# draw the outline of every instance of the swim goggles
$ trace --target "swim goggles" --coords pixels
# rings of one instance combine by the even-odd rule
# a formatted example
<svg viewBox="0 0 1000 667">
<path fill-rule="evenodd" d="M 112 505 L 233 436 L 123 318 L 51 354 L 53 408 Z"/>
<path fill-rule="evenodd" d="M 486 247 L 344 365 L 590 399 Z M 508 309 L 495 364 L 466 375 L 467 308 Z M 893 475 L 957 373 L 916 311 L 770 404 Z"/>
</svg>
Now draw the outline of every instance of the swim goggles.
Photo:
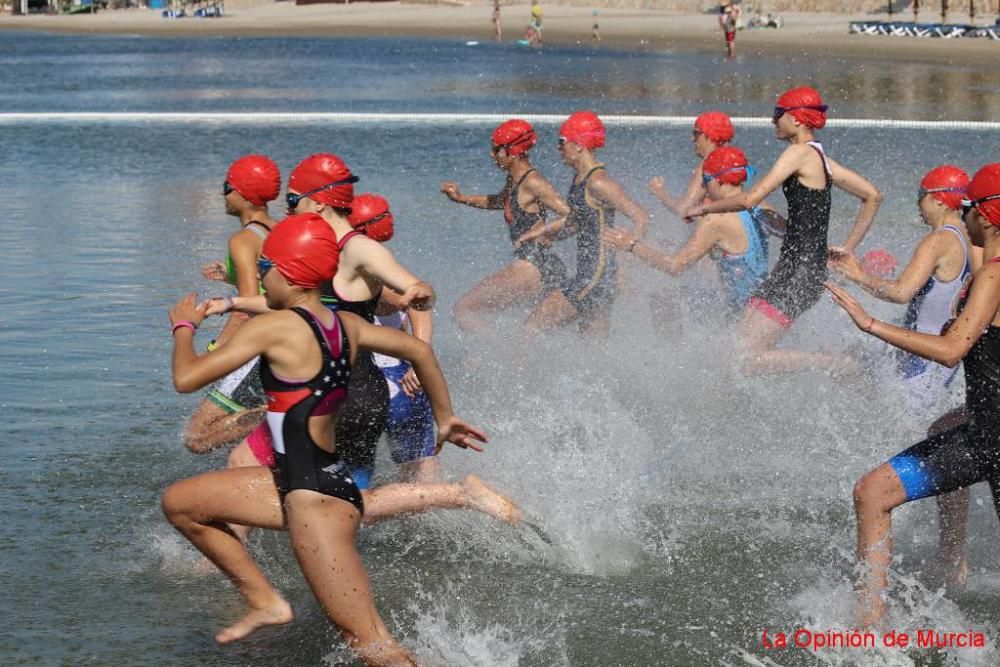
<svg viewBox="0 0 1000 667">
<path fill-rule="evenodd" d="M 353 175 L 349 177 L 323 186 L 304 193 L 296 194 L 290 192 L 286 193 L 286 203 L 289 212 L 294 212 L 301 200 L 317 193 L 342 185 L 357 183 L 360 179 Z"/>
<path fill-rule="evenodd" d="M 535 133 L 533 129 L 525 131 L 510 141 L 503 144 L 493 144 L 491 151 L 495 156 L 501 149 L 509 149 L 520 144 L 531 141 L 534 137 Z"/>
<path fill-rule="evenodd" d="M 261 278 L 262 279 L 275 265 L 273 261 L 263 256 L 260 256 L 257 263 L 258 273 Z"/>
<path fill-rule="evenodd" d="M 963 219 L 973 208 L 977 208 L 981 204 L 989 201 L 1000 200 L 1000 193 L 973 200 L 965 199 L 961 200 L 962 214 Z"/>
<path fill-rule="evenodd" d="M 966 194 L 966 188 L 950 187 L 942 187 L 940 188 L 922 188 L 918 189 L 918 201 L 922 200 L 927 194 L 942 193 L 959 193 Z"/>
<path fill-rule="evenodd" d="M 745 170 L 747 182 L 757 172 L 751 165 L 741 165 L 739 166 L 734 166 L 712 174 L 703 173 L 702 178 L 704 187 L 707 187 L 710 182 L 720 176 L 725 174 L 743 170 Z"/>
<path fill-rule="evenodd" d="M 388 217 L 392 213 L 388 211 L 377 215 L 353 227 L 354 229 L 358 230 L 363 229 L 380 221 Z"/>
<path fill-rule="evenodd" d="M 558 148 L 561 148 L 565 146 L 568 141 L 565 137 L 560 136 L 558 139 L 557 144 Z"/>
<path fill-rule="evenodd" d="M 224 196 L 227 196 L 232 193 L 234 189 L 228 181 L 224 181 L 222 191 Z"/>
<path fill-rule="evenodd" d="M 793 110 L 805 109 L 817 111 L 825 113 L 828 109 L 828 105 L 801 105 L 803 106 L 784 107 L 775 105 L 772 117 L 773 121 L 776 121 L 786 113 Z"/>
</svg>

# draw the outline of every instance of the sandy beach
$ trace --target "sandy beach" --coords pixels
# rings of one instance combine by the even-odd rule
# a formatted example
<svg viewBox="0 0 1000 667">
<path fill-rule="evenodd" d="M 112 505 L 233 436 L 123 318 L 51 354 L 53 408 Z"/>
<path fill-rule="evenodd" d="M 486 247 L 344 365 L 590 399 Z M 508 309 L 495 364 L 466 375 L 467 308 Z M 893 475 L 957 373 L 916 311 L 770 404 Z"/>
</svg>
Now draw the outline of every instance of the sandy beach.
<svg viewBox="0 0 1000 667">
<path fill-rule="evenodd" d="M 112 10 L 90 15 L 56 16 L 0 16 L 0 28 L 61 33 L 110 33 L 167 36 L 272 36 L 291 35 L 339 36 L 399 36 L 487 41 L 492 38 L 491 7 L 484 4 L 466 6 L 393 2 L 298 6 L 284 2 L 247 9 L 230 9 L 225 17 L 214 19 L 163 19 L 157 10 Z M 780 52 L 875 60 L 981 65 L 996 63 L 1000 55 L 1000 42 L 978 39 L 923 39 L 848 35 L 848 21 L 881 18 L 870 14 L 784 13 L 785 27 L 779 30 L 743 30 L 736 41 L 739 53 Z M 700 50 L 719 53 L 724 45 L 713 14 L 682 14 L 653 10 L 601 9 L 598 16 L 603 46 L 618 48 Z M 545 41 L 550 44 L 590 43 L 592 11 L 589 7 L 545 6 Z M 505 41 L 522 38 L 530 8 L 525 4 L 503 5 L 502 16 Z M 980 22 L 992 22 L 994 16 L 984 16 Z"/>
</svg>

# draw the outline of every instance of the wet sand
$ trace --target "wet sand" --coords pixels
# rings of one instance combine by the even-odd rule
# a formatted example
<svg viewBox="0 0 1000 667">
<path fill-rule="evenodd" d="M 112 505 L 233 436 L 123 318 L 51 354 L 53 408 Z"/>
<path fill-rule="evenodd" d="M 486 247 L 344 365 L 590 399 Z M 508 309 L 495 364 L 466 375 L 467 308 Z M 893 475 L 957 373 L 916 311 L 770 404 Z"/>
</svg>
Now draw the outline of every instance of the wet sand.
<svg viewBox="0 0 1000 667">
<path fill-rule="evenodd" d="M 158 10 L 127 10 L 103 11 L 93 15 L 55 16 L 0 16 L 0 28 L 63 33 L 109 33 L 166 36 L 393 36 L 487 41 L 492 39 L 491 7 L 487 5 L 459 6 L 394 2 L 297 6 L 287 1 L 249 9 L 234 9 L 219 19 L 163 19 Z M 813 57 L 843 57 L 871 61 L 885 60 L 963 65 L 994 65 L 1000 58 L 1000 42 L 981 39 L 923 39 L 848 35 L 848 23 L 852 20 L 870 20 L 879 16 L 820 13 L 785 13 L 785 28 L 744 30 L 738 34 L 737 51 L 743 53 L 799 53 Z M 725 46 L 714 15 L 609 8 L 598 11 L 603 47 L 661 50 L 674 49 L 720 53 Z M 545 7 L 545 42 L 551 44 L 589 44 L 593 19 L 591 8 L 553 5 Z M 502 6 L 504 41 L 513 41 L 523 37 L 529 11 L 527 3 Z M 992 22 L 995 16 L 982 17 L 980 23 Z"/>
</svg>

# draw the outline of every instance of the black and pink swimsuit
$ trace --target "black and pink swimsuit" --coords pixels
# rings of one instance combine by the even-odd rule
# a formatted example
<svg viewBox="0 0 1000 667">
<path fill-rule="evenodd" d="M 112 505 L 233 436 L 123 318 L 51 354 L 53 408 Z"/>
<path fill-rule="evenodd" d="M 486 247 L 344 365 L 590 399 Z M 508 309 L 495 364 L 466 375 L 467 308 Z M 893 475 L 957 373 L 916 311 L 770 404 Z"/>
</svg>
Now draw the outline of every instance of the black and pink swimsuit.
<svg viewBox="0 0 1000 667">
<path fill-rule="evenodd" d="M 326 328 L 307 310 L 293 307 L 293 311 L 309 324 L 321 348 L 322 364 L 318 373 L 309 380 L 284 379 L 273 372 L 265 358 L 261 358 L 261 381 L 267 397 L 267 423 L 276 464 L 281 474 L 280 490 L 282 494 L 301 489 L 314 491 L 350 502 L 363 512 L 362 496 L 343 459 L 336 453 L 330 453 L 315 443 L 309 432 L 309 418 L 338 413 L 347 399 L 351 371 L 349 342 L 338 317 L 334 312 L 332 327 Z"/>
</svg>

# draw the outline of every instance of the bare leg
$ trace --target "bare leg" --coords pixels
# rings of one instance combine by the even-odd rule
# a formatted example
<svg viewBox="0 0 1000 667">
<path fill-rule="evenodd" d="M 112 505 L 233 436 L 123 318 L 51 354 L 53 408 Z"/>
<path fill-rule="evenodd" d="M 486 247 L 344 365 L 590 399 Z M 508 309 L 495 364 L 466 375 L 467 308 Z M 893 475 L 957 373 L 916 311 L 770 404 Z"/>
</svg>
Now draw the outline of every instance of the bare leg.
<svg viewBox="0 0 1000 667">
<path fill-rule="evenodd" d="M 951 585 L 963 586 L 966 582 L 968 574 L 968 565 L 965 551 L 967 515 L 969 500 L 969 490 L 965 488 L 937 497 L 939 516 L 939 545 L 933 568 L 942 582 Z M 966 421 L 967 415 L 964 407 L 948 412 L 933 423 L 928 429 L 928 436 L 933 436 L 960 425 Z"/>
<path fill-rule="evenodd" d="M 794 350 L 778 350 L 774 348 L 788 330 L 777 322 L 759 311 L 747 308 L 739 326 L 739 335 L 744 347 L 744 357 L 741 367 L 742 372 L 747 375 L 755 375 L 785 373 L 810 369 L 832 370 L 841 369 L 849 371 L 852 365 L 848 358 L 836 354 L 807 352 Z"/>
<path fill-rule="evenodd" d="M 265 416 L 266 405 L 230 414 L 208 399 L 202 401 L 184 431 L 183 440 L 185 446 L 194 453 L 204 453 L 226 444 L 240 441 L 252 432 Z"/>
<path fill-rule="evenodd" d="M 402 480 L 420 483 L 432 483 L 437 482 L 441 479 L 440 470 L 440 466 L 437 456 L 427 456 L 411 461 L 399 464 L 399 475 Z"/>
<path fill-rule="evenodd" d="M 287 494 L 285 503 L 293 549 L 311 589 L 330 620 L 339 627 L 345 640 L 368 665 L 417 665 L 412 657 L 393 639 L 376 610 L 368 576 L 355 544 L 357 529 L 361 519 L 360 511 L 348 502 L 311 491 L 296 490 Z"/>
<path fill-rule="evenodd" d="M 533 310 L 524 324 L 524 328 L 528 334 L 535 334 L 561 327 L 578 318 L 579 314 L 576 308 L 565 296 L 561 291 L 556 290 L 549 293 Z"/>
<path fill-rule="evenodd" d="M 230 452 L 227 462 L 227 468 L 256 467 L 260 465 L 250 448 L 245 438 L 241 443 Z M 228 528 L 245 544 L 252 527 L 242 525 L 230 524 Z"/>
<path fill-rule="evenodd" d="M 860 585 L 859 620 L 862 627 L 872 627 L 880 622 L 887 609 L 888 571 L 892 558 L 891 510 L 906 502 L 906 495 L 902 483 L 891 465 L 883 464 L 862 477 L 856 484 L 854 490 L 854 502 L 857 521 L 857 556 L 868 568 Z"/>
<path fill-rule="evenodd" d="M 522 260 L 516 260 L 498 272 L 481 280 L 459 299 L 453 310 L 453 314 L 460 327 L 467 331 L 482 332 L 487 328 L 488 322 L 481 316 L 485 313 L 500 311 L 535 298 L 542 290 L 541 273 L 532 263 Z"/>
<path fill-rule="evenodd" d="M 517 523 L 521 517 L 520 512 L 510 500 L 493 490 L 474 475 L 469 475 L 460 483 L 393 483 L 362 491 L 365 507 L 363 522 L 367 525 L 400 515 L 426 511 L 432 509 L 469 509 L 482 512 L 508 523 Z"/>
<path fill-rule="evenodd" d="M 162 498 L 163 510 L 167 518 L 187 539 L 228 576 L 244 596 L 251 610 L 242 620 L 218 633 L 216 640 L 225 644 L 243 638 L 261 627 L 287 623 L 294 619 L 291 607 L 275 590 L 245 549 L 242 543 L 227 527 L 226 523 L 277 529 L 285 529 L 285 521 L 272 473 L 269 469 L 257 466 L 210 472 L 177 482 L 165 491 Z"/>
</svg>

